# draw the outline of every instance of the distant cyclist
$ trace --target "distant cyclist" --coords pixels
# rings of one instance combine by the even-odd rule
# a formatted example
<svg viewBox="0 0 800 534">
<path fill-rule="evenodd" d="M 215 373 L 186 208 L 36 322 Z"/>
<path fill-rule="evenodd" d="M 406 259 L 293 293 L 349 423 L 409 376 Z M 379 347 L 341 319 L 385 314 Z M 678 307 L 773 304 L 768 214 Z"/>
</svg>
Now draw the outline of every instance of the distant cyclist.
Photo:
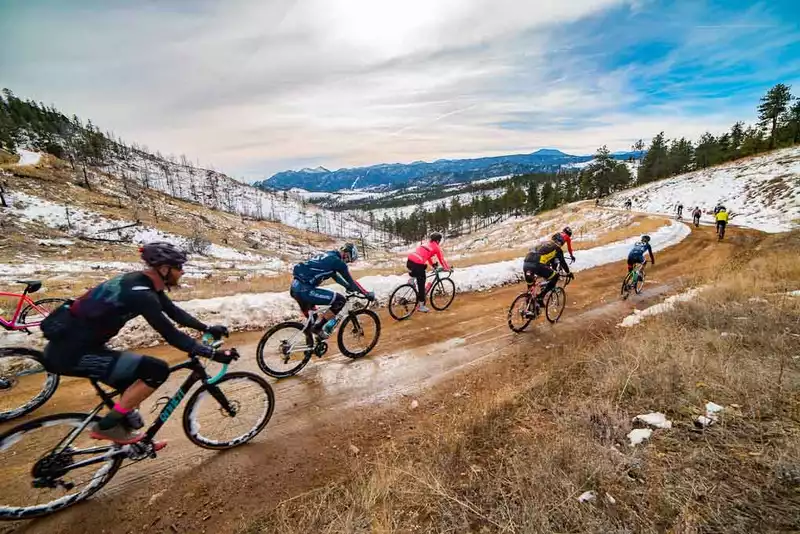
<svg viewBox="0 0 800 534">
<path fill-rule="evenodd" d="M 427 264 L 434 265 L 433 257 L 437 258 L 443 269 L 447 270 L 451 269 L 445 260 L 440 246 L 443 236 L 440 232 L 434 232 L 430 234 L 428 243 L 419 245 L 415 250 L 408 255 L 407 262 L 407 267 L 411 275 L 417 282 L 417 309 L 421 312 L 426 313 L 430 311 L 425 304 L 426 300 L 425 284 Z"/>
<path fill-rule="evenodd" d="M 624 205 L 627 210 L 631 210 L 632 206 L 632 201 L 629 197 L 625 202 L 625 204 Z"/>
<path fill-rule="evenodd" d="M 692 212 L 694 225 L 697 227 L 699 224 L 702 213 L 702 212 L 698 205 Z"/>
<path fill-rule="evenodd" d="M 120 275 L 98 285 L 70 304 L 59 309 L 42 322 L 42 332 L 49 341 L 44 350 L 44 366 L 48 371 L 63 375 L 95 379 L 123 392 L 115 406 L 91 428 L 91 438 L 111 440 L 119 444 L 135 443 L 145 436 L 135 431 L 144 425 L 137 410 L 138 405 L 151 395 L 169 377 L 169 365 L 160 359 L 124 351 L 111 350 L 104 345 L 118 333 L 127 322 L 141 315 L 170 345 L 184 352 L 212 358 L 222 362 L 231 361 L 230 351 L 217 351 L 199 342 L 177 329 L 169 319 L 185 327 L 210 334 L 217 339 L 228 334 L 228 328 L 220 325 L 209 327 L 174 304 L 165 293 L 168 288 L 177 286 L 187 259 L 186 254 L 170 243 L 154 242 L 141 247 L 141 258 L 149 269 Z"/>
<path fill-rule="evenodd" d="M 677 207 L 677 219 L 681 219 L 682 218 L 683 208 L 683 204 L 681 203 L 679 203 Z"/>
<path fill-rule="evenodd" d="M 324 312 L 312 326 L 312 332 L 324 339 L 329 337 L 336 323 L 333 319 L 342 310 L 346 303 L 344 296 L 332 290 L 318 287 L 324 281 L 332 278 L 349 291 L 359 293 L 371 300 L 375 298 L 374 293 L 366 290 L 354 280 L 349 271 L 347 264 L 357 260 L 359 255 L 356 246 L 352 243 L 347 243 L 339 249 L 327 252 L 316 256 L 305 262 L 295 265 L 293 272 L 294 278 L 290 287 L 290 296 L 296 300 L 305 316 L 317 305 L 326 305 L 330 308 Z"/>
<path fill-rule="evenodd" d="M 650 242 L 650 235 L 643 235 L 639 241 L 634 246 L 629 253 L 627 261 L 628 272 L 630 273 L 634 268 L 637 263 L 642 264 L 642 273 L 646 264 L 645 253 L 649 253 L 650 260 L 653 265 L 655 264 L 654 256 Z"/>
<path fill-rule="evenodd" d="M 534 283 L 534 276 L 539 276 L 548 282 L 537 298 L 538 304 L 544 307 L 544 297 L 555 288 L 559 278 L 558 272 L 555 268 L 555 261 L 558 261 L 567 275 L 572 276 L 566 262 L 561 248 L 565 241 L 562 233 L 557 233 L 548 240 L 540 243 L 528 252 L 524 259 L 523 266 L 523 272 L 526 283 L 530 286 Z"/>
<path fill-rule="evenodd" d="M 571 237 L 573 233 L 569 225 L 562 230 L 561 234 L 567 246 L 570 255 L 570 259 L 573 263 L 575 261 L 575 257 L 573 252 L 572 245 Z"/>
<path fill-rule="evenodd" d="M 726 226 L 728 222 L 729 215 L 724 205 L 719 205 L 715 216 L 716 222 L 716 231 L 720 240 L 724 237 Z"/>
</svg>

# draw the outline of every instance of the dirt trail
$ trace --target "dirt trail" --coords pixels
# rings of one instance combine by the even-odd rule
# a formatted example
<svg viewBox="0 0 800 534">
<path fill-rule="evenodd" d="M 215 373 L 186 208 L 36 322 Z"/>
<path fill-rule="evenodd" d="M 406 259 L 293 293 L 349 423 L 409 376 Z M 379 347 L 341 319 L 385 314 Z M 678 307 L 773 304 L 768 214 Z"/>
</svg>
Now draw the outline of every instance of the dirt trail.
<svg viewBox="0 0 800 534">
<path fill-rule="evenodd" d="M 525 334 L 512 334 L 506 324 L 506 312 L 514 296 L 525 288 L 520 284 L 485 292 L 458 295 L 451 309 L 397 323 L 381 310 L 383 331 L 377 348 L 366 359 L 350 360 L 332 350 L 322 359 L 314 358 L 297 377 L 272 382 L 278 403 L 269 426 L 250 445 L 219 454 L 192 446 L 182 432 L 179 418 L 173 418 L 161 433 L 171 444 L 156 458 L 121 471 L 109 486 L 87 502 L 50 517 L 25 523 L 0 524 L 0 532 L 137 532 L 146 528 L 153 532 L 230 531 L 252 514 L 341 473 L 350 443 L 355 443 L 362 451 L 372 449 L 390 436 L 395 439 L 415 426 L 408 419 L 410 397 L 417 397 L 436 383 L 435 391 L 457 390 L 468 376 L 483 371 L 486 362 L 505 354 L 534 354 L 564 340 L 584 339 L 595 332 L 607 331 L 634 307 L 641 308 L 662 300 L 665 293 L 678 291 L 698 276 L 709 275 L 736 259 L 737 251 L 760 240 L 760 233 L 740 230 L 719 244 L 710 228 L 699 228 L 680 244 L 657 254 L 643 295 L 622 303 L 617 295 L 624 270 L 623 261 L 578 273 L 568 290 L 567 307 L 560 323 L 553 327 L 539 318 Z M 90 409 L 95 398 L 84 380 L 65 379 L 53 400 L 33 415 Z M 228 342 L 246 356 L 234 368 L 260 373 L 252 356 L 262 332 L 234 334 Z M 146 352 L 178 362 L 182 356 L 168 347 L 158 347 Z M 172 378 L 159 394 L 171 393 L 184 376 Z"/>
</svg>

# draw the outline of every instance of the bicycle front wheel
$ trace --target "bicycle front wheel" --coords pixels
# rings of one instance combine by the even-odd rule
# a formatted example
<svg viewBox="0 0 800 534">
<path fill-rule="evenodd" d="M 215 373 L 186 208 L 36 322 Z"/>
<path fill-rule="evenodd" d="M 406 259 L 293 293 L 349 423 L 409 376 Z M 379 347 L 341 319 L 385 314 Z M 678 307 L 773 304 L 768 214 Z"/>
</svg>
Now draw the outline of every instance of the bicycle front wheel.
<svg viewBox="0 0 800 534">
<path fill-rule="evenodd" d="M 27 306 L 20 312 L 19 323 L 33 326 L 41 323 L 50 313 L 68 301 L 62 298 L 45 298 L 33 302 L 33 304 Z"/>
<path fill-rule="evenodd" d="M 273 390 L 262 377 L 247 372 L 231 372 L 213 384 L 204 384 L 192 396 L 188 402 L 183 415 L 183 428 L 187 436 L 194 444 L 204 448 L 218 450 L 231 448 L 246 443 L 262 431 L 272 416 L 275 402 Z"/>
<path fill-rule="evenodd" d="M 390 315 L 396 320 L 400 321 L 409 318 L 416 310 L 418 294 L 416 288 L 410 284 L 403 284 L 395 289 L 390 296 L 388 307 Z"/>
<path fill-rule="evenodd" d="M 551 323 L 556 323 L 560 318 L 566 305 L 566 293 L 562 288 L 556 287 L 548 294 L 545 305 L 545 312 L 547 320 Z"/>
<path fill-rule="evenodd" d="M 34 518 L 50 514 L 84 500 L 100 489 L 114 476 L 123 460 L 121 456 L 111 454 L 115 446 L 96 441 L 90 437 L 87 423 L 100 421 L 100 417 L 84 413 L 69 413 L 48 416 L 33 420 L 13 428 L 0 436 L 0 463 L 3 467 L 3 490 L 0 494 L 0 520 L 13 520 Z M 51 452 L 72 432 L 77 433 L 71 441 L 57 453 Z M 93 461 L 78 468 L 69 469 L 71 465 Z"/>
<path fill-rule="evenodd" d="M 41 353 L 28 348 L 10 348 L 0 350 L 0 422 L 7 421 L 31 412 L 45 403 L 56 391 L 59 381 L 59 375 L 47 372 L 41 362 Z"/>
<path fill-rule="evenodd" d="M 624 300 L 628 298 L 631 290 L 632 278 L 632 272 L 629 272 L 623 281 L 621 289 L 621 298 Z"/>
<path fill-rule="evenodd" d="M 379 340 L 381 328 L 380 320 L 377 314 L 371 310 L 365 309 L 361 309 L 350 312 L 347 317 L 342 323 L 339 329 L 337 341 L 339 349 L 345 356 L 356 359 L 364 356 L 370 352 L 375 346 Z"/>
<path fill-rule="evenodd" d="M 439 311 L 442 311 L 448 308 L 454 299 L 456 290 L 454 282 L 448 278 L 444 278 L 439 280 L 432 286 L 430 294 L 430 301 L 433 308 Z"/>
<path fill-rule="evenodd" d="M 517 296 L 514 300 L 508 312 L 508 325 L 511 330 L 518 333 L 526 329 L 532 320 L 530 306 L 531 308 L 531 296 L 526 292 Z"/>
<path fill-rule="evenodd" d="M 294 375 L 302 369 L 310 360 L 314 346 L 312 333 L 303 331 L 304 325 L 298 322 L 286 322 L 276 325 L 266 332 L 259 342 L 256 357 L 259 368 L 265 373 L 276 378 L 282 378 Z"/>
<path fill-rule="evenodd" d="M 637 295 L 641 294 L 645 280 L 645 277 L 643 272 L 639 272 L 637 276 L 637 279 L 635 284 L 634 285 L 634 290 Z"/>
</svg>

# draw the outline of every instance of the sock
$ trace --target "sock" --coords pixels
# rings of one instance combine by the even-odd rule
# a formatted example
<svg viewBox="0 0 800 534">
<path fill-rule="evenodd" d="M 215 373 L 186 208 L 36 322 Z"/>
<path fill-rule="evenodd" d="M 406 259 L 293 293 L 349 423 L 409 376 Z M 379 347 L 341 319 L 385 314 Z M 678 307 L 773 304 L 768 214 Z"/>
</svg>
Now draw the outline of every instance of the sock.
<svg viewBox="0 0 800 534">
<path fill-rule="evenodd" d="M 98 428 L 102 430 L 106 430 L 119 424 L 120 422 L 130 410 L 125 409 L 118 403 L 116 403 L 113 409 L 108 412 L 98 423 Z"/>
</svg>

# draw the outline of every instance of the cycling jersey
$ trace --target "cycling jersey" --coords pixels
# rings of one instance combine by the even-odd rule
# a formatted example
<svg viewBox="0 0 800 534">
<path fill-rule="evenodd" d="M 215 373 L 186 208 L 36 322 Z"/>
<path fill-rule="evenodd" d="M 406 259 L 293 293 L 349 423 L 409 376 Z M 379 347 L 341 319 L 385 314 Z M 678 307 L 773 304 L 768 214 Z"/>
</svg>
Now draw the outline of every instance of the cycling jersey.
<svg viewBox="0 0 800 534">
<path fill-rule="evenodd" d="M 565 260 L 561 247 L 553 241 L 549 240 L 541 243 L 529 251 L 524 260 L 525 264 L 552 264 L 557 258 L 566 273 L 569 273 L 569 269 Z"/>
<path fill-rule="evenodd" d="M 429 243 L 418 246 L 415 251 L 409 254 L 408 260 L 418 264 L 424 265 L 427 263 L 433 264 L 433 258 L 435 255 L 443 269 L 449 269 L 449 266 L 445 260 L 442 253 L 441 248 L 438 243 L 434 241 L 430 241 Z"/>
<path fill-rule="evenodd" d="M 649 253 L 650 258 L 653 263 L 654 259 L 652 248 L 650 244 L 642 241 L 638 241 L 634 246 L 629 253 L 628 260 L 629 265 L 633 262 L 644 263 L 645 259 L 645 253 Z"/>
<path fill-rule="evenodd" d="M 316 287 L 326 280 L 332 278 L 338 283 L 350 291 L 366 294 L 366 290 L 352 278 L 346 263 L 342 259 L 340 251 L 330 251 L 314 257 L 302 263 L 297 264 L 293 269 L 293 275 L 295 279 L 307 285 Z"/>
<path fill-rule="evenodd" d="M 716 217 L 716 221 L 719 222 L 723 222 L 727 223 L 729 216 L 727 211 L 722 210 L 717 212 Z"/>
<path fill-rule="evenodd" d="M 569 236 L 566 232 L 562 232 L 561 234 L 564 239 L 566 245 L 569 252 L 570 256 L 574 256 L 574 255 L 571 242 L 571 236 Z"/>
</svg>

